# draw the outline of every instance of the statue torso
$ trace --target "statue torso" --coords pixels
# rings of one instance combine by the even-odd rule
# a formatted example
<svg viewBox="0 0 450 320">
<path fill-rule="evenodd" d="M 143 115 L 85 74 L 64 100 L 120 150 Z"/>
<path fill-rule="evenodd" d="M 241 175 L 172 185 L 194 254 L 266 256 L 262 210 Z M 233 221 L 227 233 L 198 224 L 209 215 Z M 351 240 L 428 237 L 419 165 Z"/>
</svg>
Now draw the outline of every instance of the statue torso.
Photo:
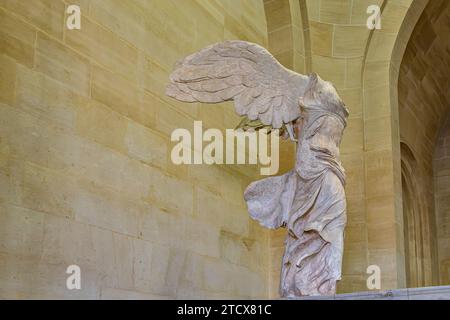
<svg viewBox="0 0 450 320">
<path fill-rule="evenodd" d="M 344 184 L 345 178 L 344 170 L 340 162 L 339 152 L 339 148 L 344 128 L 344 124 L 336 117 L 332 115 L 324 113 L 315 112 L 307 114 L 303 120 L 297 122 L 297 137 L 298 137 L 295 169 L 300 176 L 306 180 L 315 178 L 327 170 L 332 170 Z"/>
</svg>

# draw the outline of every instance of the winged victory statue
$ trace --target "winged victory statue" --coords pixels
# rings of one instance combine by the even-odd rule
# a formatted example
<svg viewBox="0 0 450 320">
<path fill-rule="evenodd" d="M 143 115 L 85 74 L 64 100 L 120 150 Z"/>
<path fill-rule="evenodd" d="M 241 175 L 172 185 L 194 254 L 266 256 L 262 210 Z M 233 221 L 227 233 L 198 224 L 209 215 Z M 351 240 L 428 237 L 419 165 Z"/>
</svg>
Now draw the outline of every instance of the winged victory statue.
<svg viewBox="0 0 450 320">
<path fill-rule="evenodd" d="M 166 91 L 166 95 L 185 102 L 218 103 L 233 100 L 236 112 L 244 119 L 240 126 L 244 129 L 267 128 L 280 129 L 284 136 L 296 142 L 296 161 L 294 169 L 283 175 L 271 177 L 251 183 L 244 194 L 250 216 L 264 226 L 271 229 L 286 227 L 287 233 L 281 271 L 280 292 L 281 297 L 291 297 L 335 294 L 337 281 L 341 279 L 344 230 L 346 223 L 345 173 L 339 158 L 339 148 L 343 132 L 347 123 L 348 111 L 332 84 L 321 79 L 317 74 L 305 75 L 299 74 L 285 68 L 265 49 L 259 45 L 243 41 L 227 41 L 207 47 L 179 61 L 170 77 L 170 82 Z"/>
</svg>

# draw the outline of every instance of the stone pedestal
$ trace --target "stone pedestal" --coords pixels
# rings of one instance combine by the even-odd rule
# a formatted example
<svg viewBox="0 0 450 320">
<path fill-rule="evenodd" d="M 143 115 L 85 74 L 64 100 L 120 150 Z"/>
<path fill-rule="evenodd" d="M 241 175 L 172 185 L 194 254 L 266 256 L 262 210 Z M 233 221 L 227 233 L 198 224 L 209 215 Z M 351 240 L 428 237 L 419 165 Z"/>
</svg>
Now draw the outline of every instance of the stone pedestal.
<svg viewBox="0 0 450 320">
<path fill-rule="evenodd" d="M 450 286 L 437 286 L 433 287 L 414 288 L 404 289 L 380 291 L 362 292 L 344 294 L 337 294 L 333 296 L 304 297 L 292 299 L 295 300 L 450 300 Z"/>
</svg>

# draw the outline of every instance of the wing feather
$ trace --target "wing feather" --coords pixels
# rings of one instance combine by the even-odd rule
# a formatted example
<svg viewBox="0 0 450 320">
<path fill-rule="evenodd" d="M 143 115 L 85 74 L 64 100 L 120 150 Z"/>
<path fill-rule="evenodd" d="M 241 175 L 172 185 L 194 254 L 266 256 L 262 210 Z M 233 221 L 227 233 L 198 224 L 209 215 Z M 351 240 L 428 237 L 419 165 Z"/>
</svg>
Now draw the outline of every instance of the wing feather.
<svg viewBox="0 0 450 320">
<path fill-rule="evenodd" d="M 298 100 L 303 95 L 308 82 L 308 77 L 291 71 L 285 68 L 265 49 L 258 45 L 243 41 L 227 41 L 209 46 L 179 61 L 170 77 L 170 83 L 166 91 L 167 95 L 179 100 L 187 102 L 218 103 L 225 101 L 234 100 L 236 112 L 242 116 L 246 116 L 251 120 L 259 120 L 265 125 L 280 128 L 285 124 L 297 119 L 300 115 Z"/>
</svg>

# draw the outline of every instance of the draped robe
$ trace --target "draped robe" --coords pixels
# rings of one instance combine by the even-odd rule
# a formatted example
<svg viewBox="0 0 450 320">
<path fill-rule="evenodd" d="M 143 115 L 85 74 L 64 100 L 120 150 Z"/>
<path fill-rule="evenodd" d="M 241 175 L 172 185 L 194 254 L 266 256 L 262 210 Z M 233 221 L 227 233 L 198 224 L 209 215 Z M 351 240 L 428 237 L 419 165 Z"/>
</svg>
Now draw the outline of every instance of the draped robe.
<svg viewBox="0 0 450 320">
<path fill-rule="evenodd" d="M 296 126 L 298 137 L 296 163 L 295 168 L 282 176 L 271 177 L 251 183 L 244 194 L 250 215 L 264 226 L 273 229 L 284 227 L 288 230 L 285 242 L 285 249 L 281 269 L 280 291 L 281 297 L 288 297 L 318 295 L 331 295 L 335 293 L 337 281 L 341 279 L 344 229 L 346 222 L 346 204 L 344 188 L 345 174 L 339 160 L 339 146 L 346 121 L 334 113 L 328 112 L 320 108 L 310 107 L 305 109 L 305 116 L 297 121 Z"/>
</svg>

